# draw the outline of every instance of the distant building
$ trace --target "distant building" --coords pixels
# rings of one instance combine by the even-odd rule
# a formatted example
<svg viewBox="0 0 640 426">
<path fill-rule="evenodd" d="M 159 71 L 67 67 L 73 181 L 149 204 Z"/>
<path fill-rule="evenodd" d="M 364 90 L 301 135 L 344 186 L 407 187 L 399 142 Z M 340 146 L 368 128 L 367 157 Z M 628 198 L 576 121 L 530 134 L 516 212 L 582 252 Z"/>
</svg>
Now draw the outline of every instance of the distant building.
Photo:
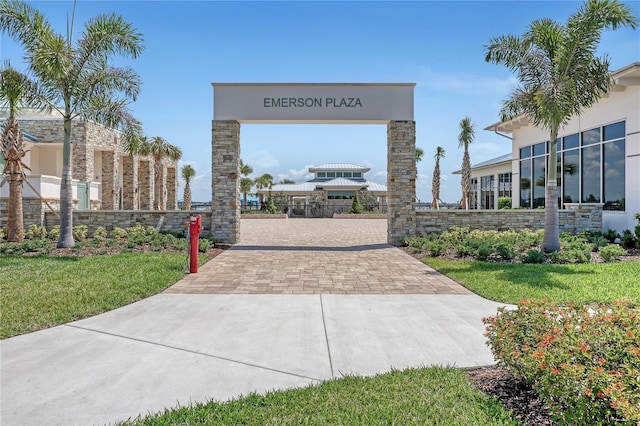
<svg viewBox="0 0 640 426">
<path fill-rule="evenodd" d="M 469 209 L 498 209 L 498 199 L 501 197 L 512 197 L 512 154 L 510 153 L 471 166 L 471 192 L 469 195 Z M 452 174 L 461 174 L 461 170 L 457 170 Z"/>
<path fill-rule="evenodd" d="M 318 217 L 330 217 L 335 213 L 346 212 L 351 206 L 353 197 L 357 191 L 361 202 L 366 210 L 386 212 L 387 186 L 379 183 L 367 180 L 364 176 L 371 168 L 349 163 L 326 163 L 316 166 L 310 167 L 309 172 L 314 174 L 314 178 L 306 182 L 298 184 L 276 184 L 271 187 L 258 190 L 258 194 L 269 195 L 276 198 L 278 207 L 284 210 L 291 216 Z"/>
</svg>

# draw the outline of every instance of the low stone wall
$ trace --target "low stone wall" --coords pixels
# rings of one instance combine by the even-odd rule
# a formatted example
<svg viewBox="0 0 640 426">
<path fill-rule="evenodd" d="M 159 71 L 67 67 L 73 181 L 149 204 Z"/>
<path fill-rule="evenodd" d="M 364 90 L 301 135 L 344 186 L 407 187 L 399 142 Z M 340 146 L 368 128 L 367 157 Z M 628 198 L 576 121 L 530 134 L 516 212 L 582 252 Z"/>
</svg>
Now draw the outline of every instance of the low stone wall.
<svg viewBox="0 0 640 426">
<path fill-rule="evenodd" d="M 196 212 L 180 210 L 158 211 L 113 211 L 104 210 L 100 211 L 73 211 L 73 225 L 86 225 L 89 229 L 89 233 L 92 233 L 96 228 L 101 226 L 110 231 L 115 227 L 125 228 L 134 226 L 138 223 L 145 227 L 150 226 L 155 227 L 158 225 L 160 218 L 165 218 L 160 231 L 182 231 L 184 222 L 188 222 L 192 214 L 198 214 L 202 216 L 203 233 L 207 234 L 211 233 L 211 211 L 200 211 Z M 59 220 L 50 212 L 45 212 L 45 227 L 49 230 L 54 226 L 59 224 Z"/>
<path fill-rule="evenodd" d="M 388 219 L 387 214 L 359 214 L 339 213 L 334 213 L 333 216 L 334 219 Z"/>
<path fill-rule="evenodd" d="M 440 233 L 454 227 L 467 227 L 472 229 L 491 230 L 500 230 L 544 229 L 544 210 L 517 210 L 433 210 L 416 213 L 416 230 L 417 234 Z M 567 205 L 567 209 L 559 211 L 559 232 L 575 233 L 587 230 L 593 230 L 602 231 L 602 206 L 598 204 L 577 204 L 573 205 Z"/>
<path fill-rule="evenodd" d="M 241 214 L 241 219 L 286 219 L 289 217 L 285 214 Z"/>
</svg>

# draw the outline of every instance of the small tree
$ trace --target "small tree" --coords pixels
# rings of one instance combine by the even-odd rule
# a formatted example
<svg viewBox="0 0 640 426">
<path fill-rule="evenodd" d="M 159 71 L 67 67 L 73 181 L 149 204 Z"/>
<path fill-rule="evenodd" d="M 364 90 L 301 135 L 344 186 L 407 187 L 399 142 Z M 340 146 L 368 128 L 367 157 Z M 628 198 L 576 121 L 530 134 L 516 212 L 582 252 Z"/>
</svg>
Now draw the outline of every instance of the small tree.
<svg viewBox="0 0 640 426">
<path fill-rule="evenodd" d="M 185 182 L 184 193 L 183 202 L 184 200 L 184 210 L 191 210 L 192 196 L 191 192 L 190 183 L 191 179 L 195 176 L 196 172 L 194 168 L 191 165 L 187 164 L 182 167 L 181 171 L 182 177 Z"/>
<path fill-rule="evenodd" d="M 439 209 L 440 191 L 441 174 L 440 169 L 440 160 L 445 157 L 445 151 L 443 147 L 438 146 L 434 157 L 436 161 L 433 174 L 432 187 L 432 196 L 433 194 L 432 208 Z"/>
<path fill-rule="evenodd" d="M 349 213 L 356 214 L 361 214 L 365 211 L 360 201 L 357 191 L 354 191 L 354 196 L 352 200 L 352 205 L 349 211 Z"/>
<path fill-rule="evenodd" d="M 471 189 L 471 164 L 468 150 L 469 146 L 474 140 L 474 127 L 469 117 L 464 117 L 460 123 L 460 133 L 458 138 L 459 146 L 464 148 L 463 160 L 461 169 L 462 177 L 461 181 L 462 193 L 461 208 L 467 210 L 469 209 L 469 196 Z"/>
</svg>

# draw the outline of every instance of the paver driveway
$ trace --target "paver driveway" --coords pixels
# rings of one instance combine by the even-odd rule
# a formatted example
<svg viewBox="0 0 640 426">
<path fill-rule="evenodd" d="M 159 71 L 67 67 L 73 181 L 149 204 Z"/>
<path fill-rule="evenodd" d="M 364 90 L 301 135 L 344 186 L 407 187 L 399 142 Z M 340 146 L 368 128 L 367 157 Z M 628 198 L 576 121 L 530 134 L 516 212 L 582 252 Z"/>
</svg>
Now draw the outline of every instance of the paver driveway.
<svg viewBox="0 0 640 426">
<path fill-rule="evenodd" d="M 395 247 L 386 244 L 387 219 L 244 219 L 241 223 L 241 242 L 199 269 L 198 273 L 187 277 L 166 291 L 167 293 L 269 294 L 471 294 L 468 290 Z"/>
</svg>

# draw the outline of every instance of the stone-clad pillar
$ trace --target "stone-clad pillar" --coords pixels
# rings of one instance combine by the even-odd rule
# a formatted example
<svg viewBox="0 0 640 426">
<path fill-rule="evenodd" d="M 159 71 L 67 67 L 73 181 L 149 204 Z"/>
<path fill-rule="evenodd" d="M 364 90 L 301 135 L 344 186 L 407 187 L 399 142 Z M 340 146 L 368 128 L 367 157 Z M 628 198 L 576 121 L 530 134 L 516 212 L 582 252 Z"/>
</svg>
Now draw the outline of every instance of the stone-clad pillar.
<svg viewBox="0 0 640 426">
<path fill-rule="evenodd" d="M 234 244 L 240 242 L 240 181 L 239 177 L 240 161 L 240 122 L 233 120 L 213 120 L 212 125 L 212 234 L 227 243 Z"/>
<path fill-rule="evenodd" d="M 387 202 L 388 208 L 388 235 L 387 239 L 389 244 L 400 245 L 405 237 L 415 235 L 416 229 L 416 211 L 415 206 L 416 184 L 415 135 L 415 121 L 389 121 L 387 128 L 387 142 L 388 152 L 387 156 L 388 192 Z"/>
<path fill-rule="evenodd" d="M 138 161 L 130 156 L 125 156 L 123 159 L 123 210 L 139 210 L 138 184 Z"/>
<path fill-rule="evenodd" d="M 154 185 L 152 164 L 149 159 L 141 159 L 139 162 L 139 167 L 138 172 L 139 182 L 138 186 L 139 190 L 139 203 L 140 210 L 153 210 L 153 193 Z"/>
<path fill-rule="evenodd" d="M 89 142 L 85 140 L 84 143 L 72 143 L 72 173 L 73 179 L 77 179 L 81 182 L 92 182 L 94 179 L 94 153 L 93 146 Z"/>
<path fill-rule="evenodd" d="M 178 208 L 177 192 L 178 188 L 178 183 L 176 169 L 177 168 L 169 167 L 166 172 L 167 203 L 166 208 L 168 210 L 177 210 Z"/>
<path fill-rule="evenodd" d="M 102 154 L 102 170 L 101 193 L 102 202 L 101 207 L 102 210 L 114 210 L 118 209 L 119 203 L 119 161 L 114 151 L 104 151 Z"/>
</svg>

